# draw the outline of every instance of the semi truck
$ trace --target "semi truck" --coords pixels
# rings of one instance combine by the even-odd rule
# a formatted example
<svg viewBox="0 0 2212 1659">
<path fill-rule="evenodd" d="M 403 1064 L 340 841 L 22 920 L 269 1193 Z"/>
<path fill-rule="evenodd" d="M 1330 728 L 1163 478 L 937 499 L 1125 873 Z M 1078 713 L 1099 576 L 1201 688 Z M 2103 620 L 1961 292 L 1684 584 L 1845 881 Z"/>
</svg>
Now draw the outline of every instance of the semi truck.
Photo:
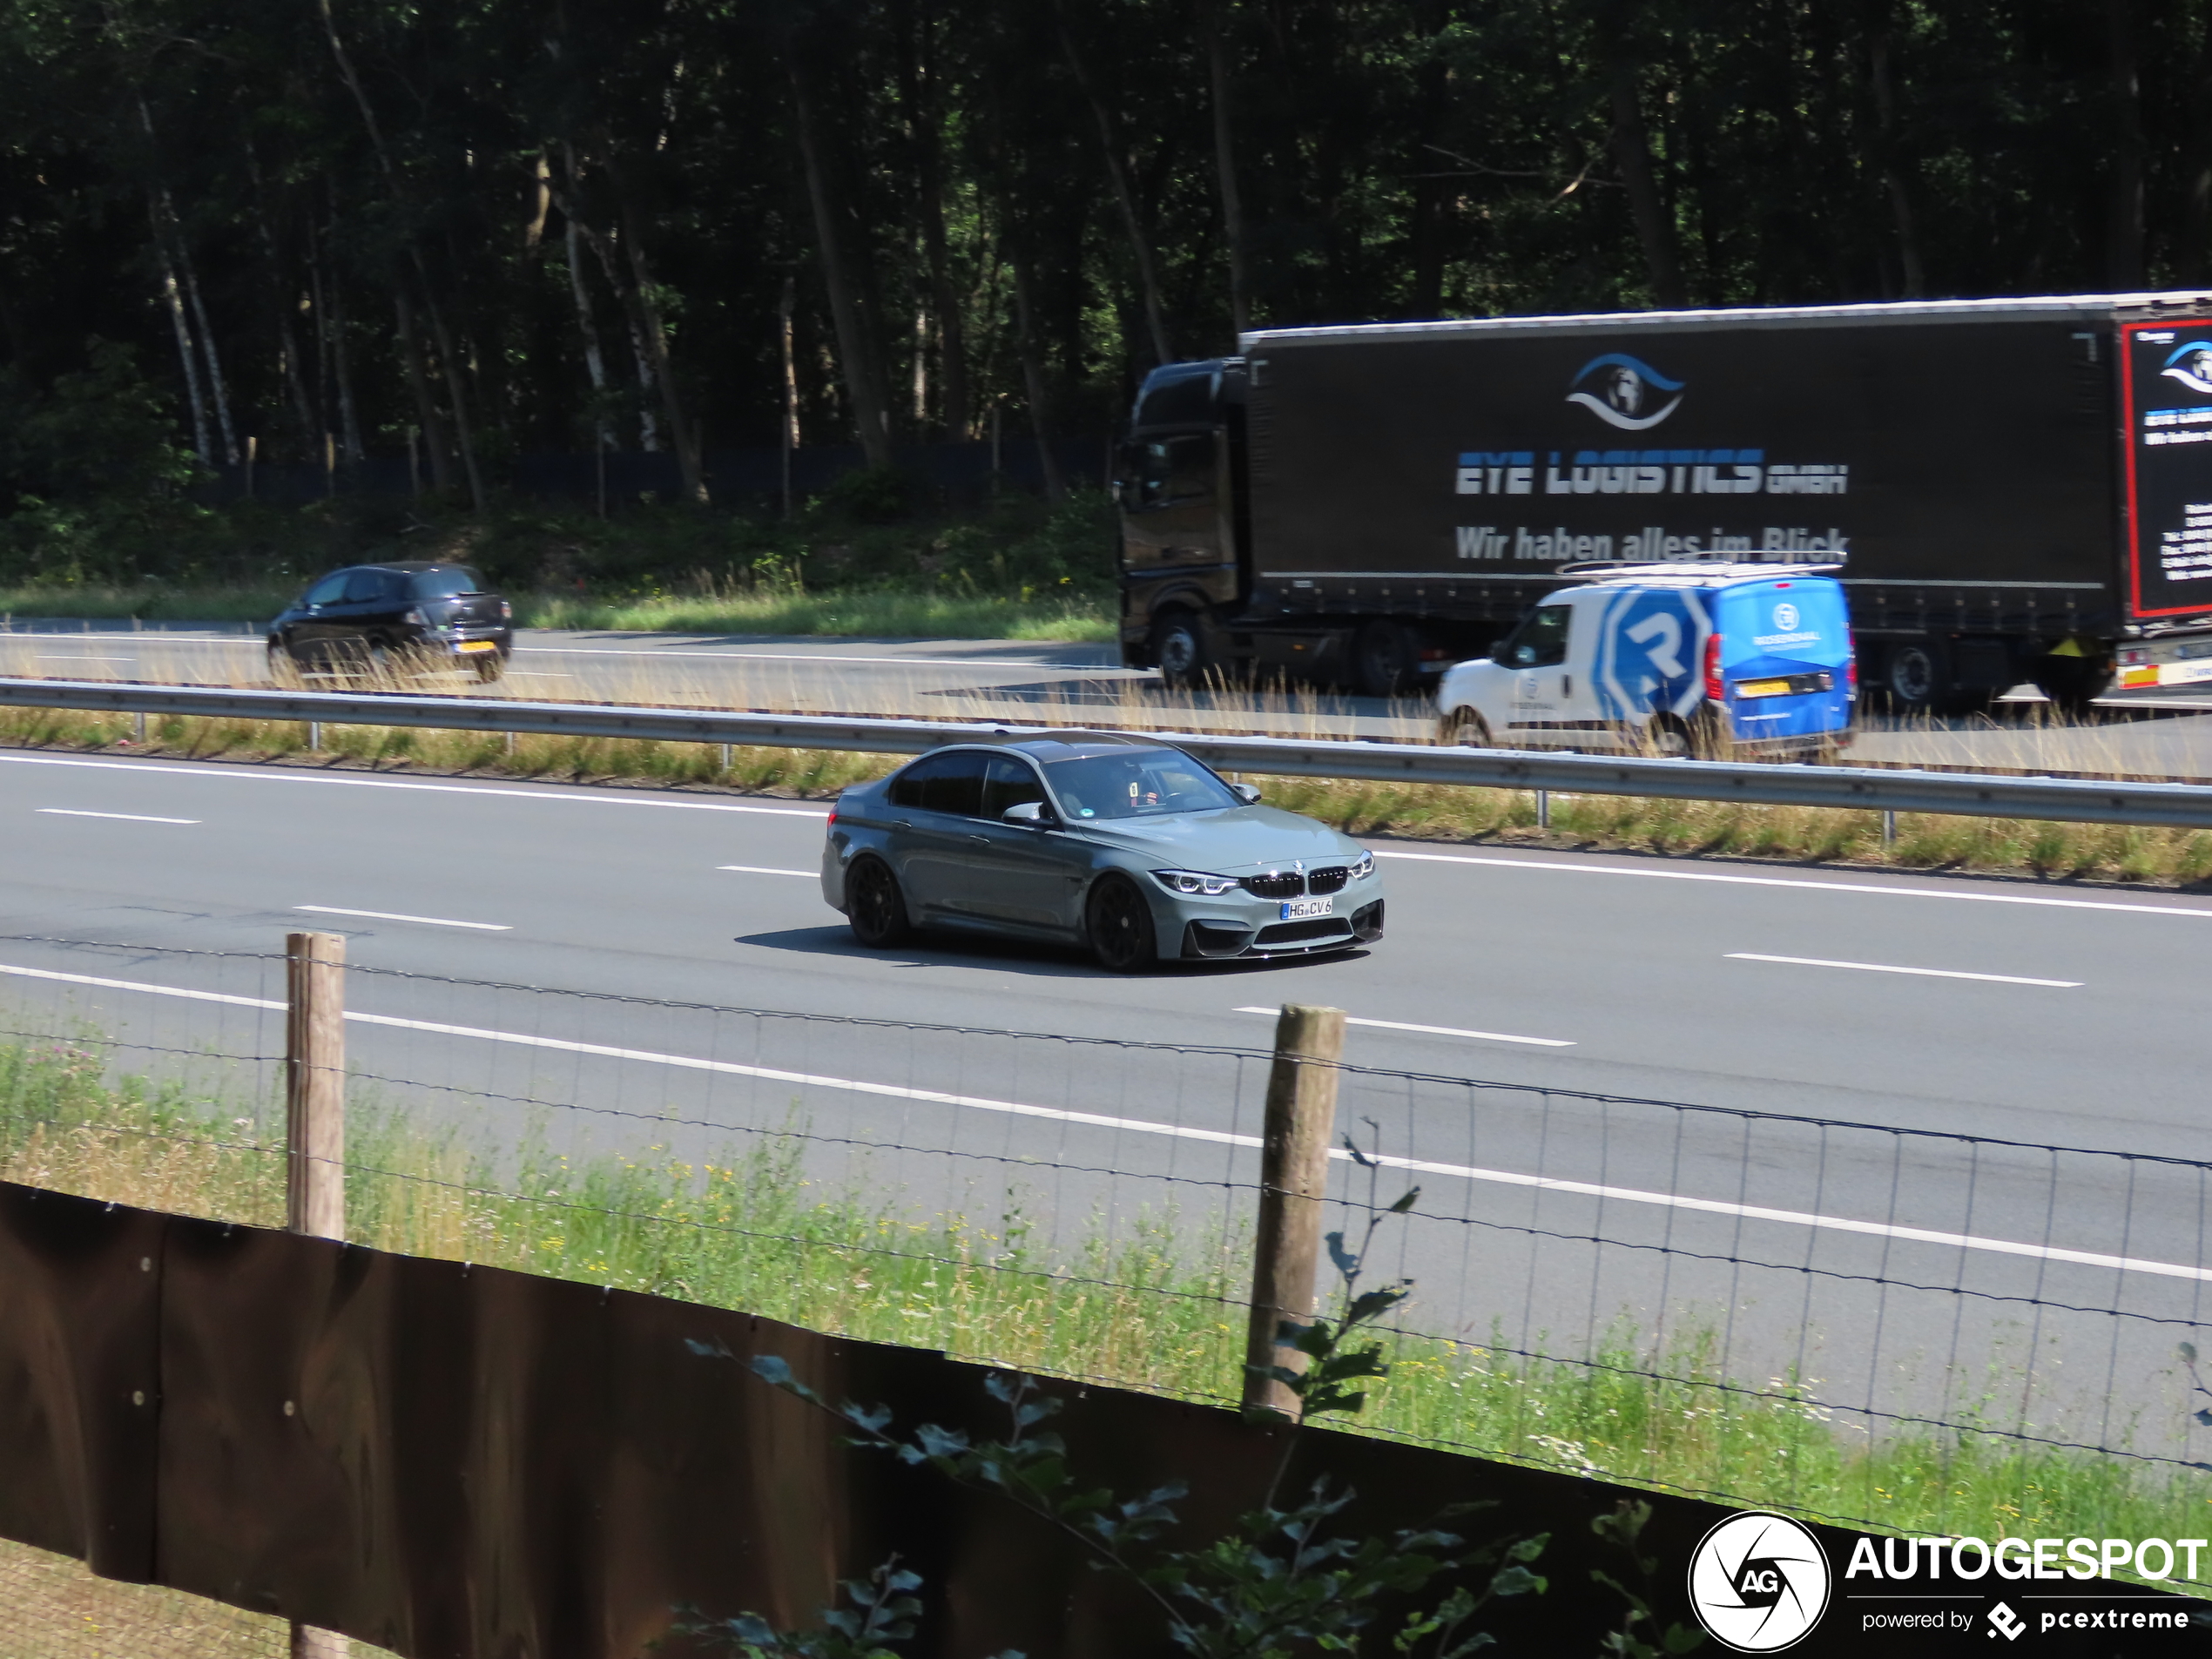
<svg viewBox="0 0 2212 1659">
<path fill-rule="evenodd" d="M 1958 711 L 2026 680 L 2074 708 L 2111 688 L 2212 678 L 2212 292 L 1483 319 L 1254 330 L 1236 356 L 1162 366 L 1143 381 L 1116 466 L 1123 659 L 1177 684 L 1282 677 L 1384 695 L 1416 693 L 1450 664 L 1483 653 L 1578 561 L 1815 563 L 1841 566 L 1865 689 L 1899 711 Z"/>
</svg>

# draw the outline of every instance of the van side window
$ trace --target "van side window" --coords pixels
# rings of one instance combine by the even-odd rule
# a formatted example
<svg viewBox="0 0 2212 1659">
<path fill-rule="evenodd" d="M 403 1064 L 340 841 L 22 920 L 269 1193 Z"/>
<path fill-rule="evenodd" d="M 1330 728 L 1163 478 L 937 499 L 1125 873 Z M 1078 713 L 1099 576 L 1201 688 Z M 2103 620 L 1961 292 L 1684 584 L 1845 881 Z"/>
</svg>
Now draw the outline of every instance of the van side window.
<svg viewBox="0 0 2212 1659">
<path fill-rule="evenodd" d="M 1561 604 L 1541 606 L 1515 630 L 1502 659 L 1506 666 L 1517 669 L 1536 668 L 1561 664 L 1566 660 L 1573 606 Z"/>
</svg>

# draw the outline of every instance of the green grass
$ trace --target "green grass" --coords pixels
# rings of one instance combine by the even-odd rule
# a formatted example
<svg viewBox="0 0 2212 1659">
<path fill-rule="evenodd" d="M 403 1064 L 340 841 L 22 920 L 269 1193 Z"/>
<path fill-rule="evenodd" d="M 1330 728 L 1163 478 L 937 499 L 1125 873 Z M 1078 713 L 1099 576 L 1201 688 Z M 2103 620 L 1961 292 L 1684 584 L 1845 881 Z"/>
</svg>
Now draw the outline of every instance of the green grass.
<svg viewBox="0 0 2212 1659">
<path fill-rule="evenodd" d="M 1188 1399 L 1219 1401 L 1235 1392 L 1243 1344 L 1244 1217 L 1217 1217 L 1214 1233 L 1157 1214 L 1116 1242 L 1096 1231 L 1062 1255 L 1036 1248 L 1021 1216 L 913 1216 L 890 1193 L 824 1187 L 805 1177 L 796 1123 L 695 1165 L 658 1154 L 577 1160 L 530 1144 L 498 1157 L 358 1098 L 350 1116 L 349 1231 L 357 1243 L 424 1256 L 483 1263 L 747 1311 L 813 1329 Z M 1392 1375 L 1353 1426 L 1366 1432 L 1647 1487 L 1711 1495 L 1894 1531 L 1999 1536 L 2203 1536 L 2212 1528 L 2212 1487 L 2197 1474 L 2122 1458 L 2023 1448 L 1997 1434 L 1966 1432 L 1892 1438 L 1871 1447 L 1831 1428 L 1824 1412 L 1786 1384 L 1759 1398 L 1723 1388 L 1710 1328 L 1678 1309 L 1680 1335 L 1659 1352 L 1626 1324 L 1612 1332 L 1590 1365 L 1515 1359 L 1488 1345 L 1400 1338 Z M 279 1225 L 283 1208 L 281 1154 L 253 1133 L 253 1107 L 110 1074 L 97 1040 L 0 1046 L 0 1177 L 177 1212 Z"/>
</svg>

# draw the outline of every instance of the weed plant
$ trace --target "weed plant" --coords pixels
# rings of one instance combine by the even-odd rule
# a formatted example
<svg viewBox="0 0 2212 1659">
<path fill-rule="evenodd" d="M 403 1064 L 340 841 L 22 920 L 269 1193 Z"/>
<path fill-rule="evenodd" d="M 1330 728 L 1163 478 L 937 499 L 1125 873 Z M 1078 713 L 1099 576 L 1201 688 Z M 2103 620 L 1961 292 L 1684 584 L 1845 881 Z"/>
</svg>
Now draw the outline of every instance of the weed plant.
<svg viewBox="0 0 2212 1659">
<path fill-rule="evenodd" d="M 530 1143 L 499 1155 L 362 1100 L 358 1085 L 349 1111 L 348 1226 L 355 1241 L 389 1251 L 475 1262 L 744 1310 L 819 1331 L 931 1349 L 1020 1370 L 1217 1403 L 1237 1398 L 1244 1346 L 1245 1217 L 1221 1216 L 1211 1233 L 1158 1215 L 1115 1242 L 1097 1225 L 1066 1255 L 1048 1257 L 1031 1244 L 1022 1217 L 910 1216 L 891 1194 L 811 1184 L 792 1133 L 695 1165 L 656 1154 L 573 1159 Z M 2134 1459 L 2037 1448 L 1975 1429 L 1872 1440 L 1835 1425 L 1801 1379 L 1763 1379 L 1753 1393 L 1720 1369 L 1716 1318 L 1702 1325 L 1690 1311 L 1662 1349 L 1622 1322 L 1584 1360 L 1517 1359 L 1497 1345 L 1395 1336 L 1392 1379 L 1358 1430 L 1644 1487 L 1712 1496 L 1900 1533 L 2015 1536 L 2203 1536 L 2212 1532 L 2212 1489 L 2200 1474 Z M 96 1039 L 0 1045 L 0 1177 L 108 1200 L 262 1225 L 281 1224 L 283 1157 L 254 1125 L 276 1120 L 266 1102 L 219 1100 L 111 1072 Z"/>
</svg>

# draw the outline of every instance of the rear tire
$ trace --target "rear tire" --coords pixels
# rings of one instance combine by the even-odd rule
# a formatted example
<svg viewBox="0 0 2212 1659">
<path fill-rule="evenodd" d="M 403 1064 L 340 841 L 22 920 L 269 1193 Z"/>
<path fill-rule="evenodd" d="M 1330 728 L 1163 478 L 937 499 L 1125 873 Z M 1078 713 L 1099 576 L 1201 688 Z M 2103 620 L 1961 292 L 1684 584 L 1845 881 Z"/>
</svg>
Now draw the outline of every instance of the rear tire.
<svg viewBox="0 0 2212 1659">
<path fill-rule="evenodd" d="M 1474 710 L 1462 706 L 1455 708 L 1440 719 L 1438 735 L 1439 744 L 1493 749 L 1497 745 L 1485 719 Z"/>
<path fill-rule="evenodd" d="M 1203 618 L 1190 610 L 1178 609 L 1164 612 L 1154 624 L 1151 637 L 1152 654 L 1165 685 L 1173 691 L 1201 688 L 1215 670 L 1209 631 Z"/>
<path fill-rule="evenodd" d="M 1134 973 L 1156 966 L 1158 957 L 1153 917 L 1143 895 L 1127 877 L 1109 874 L 1094 886 L 1085 907 L 1087 931 L 1096 961 L 1111 973 Z"/>
<path fill-rule="evenodd" d="M 1410 693 L 1419 675 L 1419 644 L 1411 629 L 1393 622 L 1379 620 L 1369 623 L 1358 635 L 1353 664 L 1355 689 L 1364 696 L 1391 698 Z"/>
<path fill-rule="evenodd" d="M 846 907 L 849 924 L 855 939 L 865 947 L 876 949 L 887 948 L 905 941 L 913 933 L 903 895 L 894 873 L 879 858 L 865 857 L 855 860 L 846 875 Z"/>
<path fill-rule="evenodd" d="M 1662 713 L 1653 717 L 1645 727 L 1644 746 L 1654 758 L 1686 759 L 1694 756 L 1690 732 L 1679 718 L 1670 713 Z"/>
<path fill-rule="evenodd" d="M 506 659 L 496 652 L 478 654 L 473 664 L 475 678 L 482 683 L 496 683 L 502 678 L 506 668 Z"/>
</svg>

